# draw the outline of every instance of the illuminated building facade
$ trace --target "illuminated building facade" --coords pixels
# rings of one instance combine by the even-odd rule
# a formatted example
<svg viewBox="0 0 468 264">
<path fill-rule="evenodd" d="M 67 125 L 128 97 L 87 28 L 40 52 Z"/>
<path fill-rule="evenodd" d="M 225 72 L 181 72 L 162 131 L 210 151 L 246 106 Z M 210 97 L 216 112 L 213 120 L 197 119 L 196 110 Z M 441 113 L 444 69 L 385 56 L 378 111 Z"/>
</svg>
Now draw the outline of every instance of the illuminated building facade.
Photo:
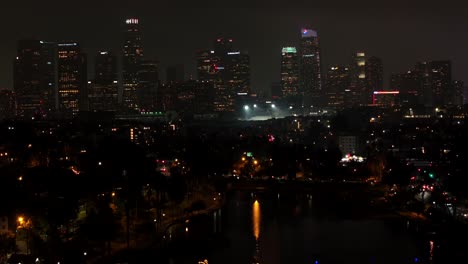
<svg viewBox="0 0 468 264">
<path fill-rule="evenodd" d="M 123 77 L 122 75 L 123 84 L 122 103 L 124 108 L 128 110 L 139 110 L 138 99 L 138 93 L 137 91 L 139 82 L 138 77 L 138 73 L 143 56 L 143 51 L 139 19 L 135 18 L 130 18 L 125 20 L 125 28 L 124 41 L 122 65 L 123 69 Z"/>
<path fill-rule="evenodd" d="M 297 50 L 295 47 L 282 47 L 281 68 L 281 85 L 282 97 L 290 104 L 294 105 L 298 104 L 297 99 L 298 94 L 299 90 L 299 60 Z"/>
<path fill-rule="evenodd" d="M 17 112 L 18 116 L 23 118 L 40 117 L 45 116 L 56 108 L 56 78 L 57 62 L 56 57 L 57 55 L 56 44 L 37 40 L 20 40 L 18 43 L 16 59 L 14 61 L 14 88 L 17 98 Z"/>
<path fill-rule="evenodd" d="M 75 42 L 62 42 L 58 44 L 58 96 L 59 110 L 64 116 L 69 117 L 77 114 L 80 108 L 85 111 L 87 107 L 86 103 L 87 97 L 87 67 L 86 56 L 81 51 L 79 43 Z"/>
<path fill-rule="evenodd" d="M 364 52 L 357 52 L 353 55 L 350 67 L 350 90 L 347 96 L 347 100 L 351 106 L 367 105 L 371 103 L 369 99 L 371 95 L 371 90 L 367 87 L 366 78 L 366 56 Z"/>
<path fill-rule="evenodd" d="M 303 103 L 308 106 L 316 104 L 320 104 L 320 95 L 322 88 L 321 66 L 321 62 L 319 44 L 319 38 L 316 30 L 302 28 L 301 35 L 299 52 L 300 60 L 300 94 L 303 98 Z"/>
<path fill-rule="evenodd" d="M 116 111 L 118 104 L 118 86 L 117 63 L 117 57 L 109 51 L 99 51 L 95 58 L 95 74 L 94 81 L 90 82 L 88 87 L 89 93 L 89 102 L 90 110 L 95 111 Z"/>
</svg>

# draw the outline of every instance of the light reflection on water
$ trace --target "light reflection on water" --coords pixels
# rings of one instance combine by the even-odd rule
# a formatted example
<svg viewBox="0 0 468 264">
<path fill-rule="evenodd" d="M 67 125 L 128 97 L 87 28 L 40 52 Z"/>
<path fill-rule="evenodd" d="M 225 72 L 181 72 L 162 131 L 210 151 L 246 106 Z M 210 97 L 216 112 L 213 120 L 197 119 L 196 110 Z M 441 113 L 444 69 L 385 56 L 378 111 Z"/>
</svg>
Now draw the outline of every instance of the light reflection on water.
<svg viewBox="0 0 468 264">
<path fill-rule="evenodd" d="M 253 214 L 252 212 L 253 221 L 252 219 L 253 225 L 253 232 L 254 236 L 257 241 L 259 240 L 260 233 L 261 217 L 260 204 L 257 199 L 254 203 L 253 206 Z"/>
<path fill-rule="evenodd" d="M 168 237 L 186 239 L 193 242 L 192 246 L 198 246 L 194 254 L 198 259 L 207 258 L 210 264 L 251 263 L 252 258 L 259 263 L 277 264 L 282 263 L 324 263 L 373 263 L 377 264 L 398 263 L 441 263 L 437 258 L 440 245 L 439 241 L 418 239 L 410 234 L 420 229 L 416 224 L 398 220 L 392 222 L 367 217 L 353 218 L 336 215 L 336 211 L 347 209 L 340 203 L 326 203 L 324 196 L 308 194 L 301 195 L 281 193 L 281 200 L 278 193 L 255 194 L 238 192 L 229 197 L 224 208 L 216 211 L 205 217 L 199 217 L 200 221 L 190 221 L 188 236 L 185 232 L 186 225 L 176 226 L 167 233 Z M 201 240 L 193 235 L 196 230 L 203 238 L 214 236 L 216 240 Z M 194 259 L 182 259 L 178 258 L 174 264 L 189 264 Z"/>
</svg>

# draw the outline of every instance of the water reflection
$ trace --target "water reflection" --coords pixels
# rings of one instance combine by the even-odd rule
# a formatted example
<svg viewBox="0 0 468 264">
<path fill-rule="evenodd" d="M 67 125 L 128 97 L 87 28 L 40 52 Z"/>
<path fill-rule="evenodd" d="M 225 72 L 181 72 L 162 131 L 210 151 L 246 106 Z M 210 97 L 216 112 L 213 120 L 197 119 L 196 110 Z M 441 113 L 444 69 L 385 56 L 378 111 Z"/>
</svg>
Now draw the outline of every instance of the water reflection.
<svg viewBox="0 0 468 264">
<path fill-rule="evenodd" d="M 430 244 L 429 251 L 430 249 L 429 256 L 429 262 L 432 263 L 433 263 L 434 249 L 434 243 L 431 239 L 431 241 L 429 241 L 429 246 Z"/>
<path fill-rule="evenodd" d="M 256 251 L 253 260 L 252 264 L 259 264 L 260 262 L 260 254 L 259 239 L 260 235 L 261 219 L 261 213 L 260 204 L 257 199 L 256 201 L 255 199 L 252 210 L 253 233 L 255 238 Z"/>
<path fill-rule="evenodd" d="M 260 234 L 261 213 L 260 208 L 260 204 L 257 199 L 254 203 L 253 206 L 253 215 L 252 213 L 253 219 L 253 233 L 256 240 L 258 241 Z"/>
</svg>

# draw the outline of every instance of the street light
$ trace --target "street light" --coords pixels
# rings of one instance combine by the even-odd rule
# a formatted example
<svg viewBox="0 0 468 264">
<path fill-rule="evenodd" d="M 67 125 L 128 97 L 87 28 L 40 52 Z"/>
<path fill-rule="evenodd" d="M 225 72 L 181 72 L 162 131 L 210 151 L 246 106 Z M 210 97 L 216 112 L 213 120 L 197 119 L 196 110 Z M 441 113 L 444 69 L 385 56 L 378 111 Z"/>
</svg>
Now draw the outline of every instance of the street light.
<svg viewBox="0 0 468 264">
<path fill-rule="evenodd" d="M 272 108 L 276 108 L 276 105 L 274 104 L 271 105 Z"/>
<path fill-rule="evenodd" d="M 255 104 L 252 106 L 255 108 L 257 108 L 257 105 Z"/>
<path fill-rule="evenodd" d="M 248 111 L 249 110 L 249 106 L 247 105 L 245 105 L 244 108 L 244 110 Z"/>
</svg>

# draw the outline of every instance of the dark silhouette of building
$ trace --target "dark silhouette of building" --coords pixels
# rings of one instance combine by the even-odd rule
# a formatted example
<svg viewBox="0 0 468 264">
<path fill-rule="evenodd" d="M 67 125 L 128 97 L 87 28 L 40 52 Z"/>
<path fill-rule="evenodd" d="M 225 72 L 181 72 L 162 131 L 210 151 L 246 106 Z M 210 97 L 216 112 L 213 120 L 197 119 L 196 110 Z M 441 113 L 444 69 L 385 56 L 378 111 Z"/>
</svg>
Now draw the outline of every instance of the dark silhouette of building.
<svg viewBox="0 0 468 264">
<path fill-rule="evenodd" d="M 140 62 L 140 68 L 137 75 L 138 79 L 138 100 L 137 102 L 141 111 L 148 112 L 152 112 L 156 110 L 157 106 L 156 100 L 158 87 L 159 83 L 159 79 L 158 62 L 154 60 L 144 60 Z"/>
<path fill-rule="evenodd" d="M 95 58 L 95 69 L 94 81 L 88 84 L 89 98 L 90 111 L 116 111 L 118 104 L 118 84 L 117 61 L 117 57 L 109 51 L 99 51 Z"/>
<path fill-rule="evenodd" d="M 420 62 L 416 63 L 414 70 L 410 70 L 405 73 L 399 74 L 395 74 L 391 76 L 391 88 L 394 90 L 399 90 L 401 103 L 410 105 L 419 104 L 429 107 L 439 107 L 451 105 L 460 105 L 462 101 L 462 92 L 460 92 L 460 85 L 452 81 L 451 62 L 447 60 L 443 61 L 438 61 Z"/>
<path fill-rule="evenodd" d="M 13 91 L 5 89 L 1 89 L 3 90 L 0 90 L 0 120 L 3 119 L 11 119 L 15 117 L 16 115 L 16 101 L 15 94 Z"/>
<path fill-rule="evenodd" d="M 301 35 L 299 52 L 300 60 L 300 94 L 303 98 L 303 102 L 306 106 L 317 105 L 321 103 L 320 97 L 322 88 L 321 65 L 319 42 L 320 41 L 316 30 L 302 28 Z"/>
<path fill-rule="evenodd" d="M 390 89 L 401 92 L 399 93 L 400 103 L 404 106 L 415 106 L 424 103 L 423 96 L 422 83 L 422 79 L 420 73 L 414 70 L 410 70 L 405 73 L 397 74 L 392 74 L 390 82 Z"/>
<path fill-rule="evenodd" d="M 87 110 L 88 107 L 87 102 L 87 64 L 86 57 L 82 52 L 79 43 L 75 42 L 60 42 L 58 45 L 58 100 L 60 113 L 66 117 L 70 117 L 77 114 L 81 110 Z"/>
<path fill-rule="evenodd" d="M 167 83 L 178 82 L 183 82 L 185 79 L 185 74 L 184 65 L 182 64 L 176 64 L 178 65 L 174 65 L 167 67 L 166 72 L 166 81 Z"/>
<path fill-rule="evenodd" d="M 17 50 L 17 55 L 14 62 L 14 89 L 17 99 L 17 112 L 18 116 L 24 118 L 39 117 L 43 117 L 55 109 L 56 103 L 56 44 L 37 40 L 19 40 Z"/>
<path fill-rule="evenodd" d="M 344 100 L 346 98 L 352 98 L 346 94 L 350 92 L 349 88 L 350 84 L 350 71 L 348 66 L 333 66 L 328 69 L 326 77 L 326 83 L 325 88 L 327 96 L 328 101 L 327 105 L 334 108 L 338 109 L 342 109 L 348 106 L 352 103 Z"/>
<path fill-rule="evenodd" d="M 379 91 L 383 90 L 383 63 L 381 59 L 374 56 L 372 56 L 367 59 L 365 67 L 366 86 L 364 100 L 364 104 L 368 104 L 372 103 L 372 97 L 373 91 Z"/>
<path fill-rule="evenodd" d="M 447 104 L 450 105 L 459 106 L 463 105 L 464 99 L 464 82 L 459 80 L 454 80 L 452 83 L 452 87 L 447 97 Z"/>
<path fill-rule="evenodd" d="M 235 111 L 236 107 L 236 102 L 242 102 L 242 97 L 248 96 L 250 92 L 250 59 L 248 54 L 238 51 L 232 50 L 232 39 L 219 38 L 215 40 L 214 50 L 205 50 L 197 52 L 197 67 L 198 79 L 203 82 L 211 83 L 214 91 L 213 110 L 216 112 L 226 112 L 231 113 Z"/>
</svg>

